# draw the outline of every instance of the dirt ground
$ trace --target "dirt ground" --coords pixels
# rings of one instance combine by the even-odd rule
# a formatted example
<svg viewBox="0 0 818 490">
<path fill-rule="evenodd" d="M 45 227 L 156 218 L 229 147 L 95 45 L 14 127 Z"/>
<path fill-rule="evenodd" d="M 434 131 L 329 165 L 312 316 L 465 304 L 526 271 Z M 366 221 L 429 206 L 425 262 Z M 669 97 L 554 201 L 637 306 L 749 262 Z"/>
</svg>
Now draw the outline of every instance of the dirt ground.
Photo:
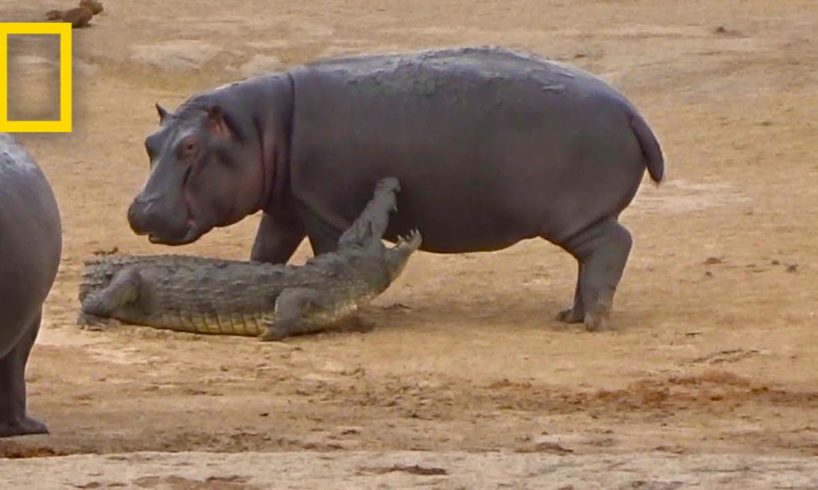
<svg viewBox="0 0 818 490">
<path fill-rule="evenodd" d="M 316 451 L 339 458 L 351 451 L 456 451 L 571 455 L 708 455 L 818 457 L 818 354 L 815 208 L 817 203 L 818 4 L 811 0 L 762 0 L 697 2 L 556 0 L 414 1 L 351 0 L 281 1 L 194 1 L 124 0 L 110 3 L 89 29 L 74 30 L 74 133 L 18 135 L 48 174 L 60 202 L 64 227 L 64 257 L 28 371 L 31 414 L 47 422 L 53 434 L 0 442 L 0 456 L 17 457 L 143 451 Z M 401 278 L 362 315 L 376 323 L 374 331 L 330 333 L 267 344 L 246 338 L 202 337 L 131 326 L 90 333 L 74 326 L 81 260 L 97 250 L 192 253 L 247 259 L 259 215 L 181 248 L 158 247 L 130 233 L 124 211 L 148 174 L 142 139 L 156 127 L 155 101 L 172 108 L 194 92 L 257 73 L 338 54 L 425 48 L 467 44 L 500 44 L 575 64 L 609 80 L 638 106 L 661 139 L 669 166 L 667 182 L 658 188 L 646 181 L 622 221 L 635 235 L 635 246 L 615 302 L 616 332 L 592 334 L 552 319 L 571 300 L 577 267 L 567 254 L 543 241 L 527 241 L 501 252 L 458 255 L 416 254 Z M 35 41 L 12 43 L 11 110 L 16 114 L 47 114 L 56 102 L 48 93 L 48 43 Z M 0 3 L 0 20 L 32 20 L 67 2 L 38 0 Z M 305 242 L 294 260 L 301 263 L 311 252 Z"/>
</svg>

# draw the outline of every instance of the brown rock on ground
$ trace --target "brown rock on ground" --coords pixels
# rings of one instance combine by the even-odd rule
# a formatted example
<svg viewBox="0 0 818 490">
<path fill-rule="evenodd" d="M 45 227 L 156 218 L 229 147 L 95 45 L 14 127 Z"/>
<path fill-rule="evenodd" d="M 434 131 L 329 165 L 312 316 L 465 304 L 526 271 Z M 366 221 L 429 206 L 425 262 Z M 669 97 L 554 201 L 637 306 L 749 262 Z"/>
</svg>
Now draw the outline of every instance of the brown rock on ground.
<svg viewBox="0 0 818 490">
<path fill-rule="evenodd" d="M 104 10 L 102 5 L 99 1 L 95 0 L 81 0 L 79 5 L 88 9 L 92 12 L 93 15 L 97 15 Z"/>
<path fill-rule="evenodd" d="M 73 28 L 81 28 L 88 27 L 90 22 L 94 15 L 91 10 L 85 7 L 76 7 L 65 11 L 53 10 L 47 12 L 46 16 L 48 20 L 52 20 L 70 22 Z"/>
</svg>

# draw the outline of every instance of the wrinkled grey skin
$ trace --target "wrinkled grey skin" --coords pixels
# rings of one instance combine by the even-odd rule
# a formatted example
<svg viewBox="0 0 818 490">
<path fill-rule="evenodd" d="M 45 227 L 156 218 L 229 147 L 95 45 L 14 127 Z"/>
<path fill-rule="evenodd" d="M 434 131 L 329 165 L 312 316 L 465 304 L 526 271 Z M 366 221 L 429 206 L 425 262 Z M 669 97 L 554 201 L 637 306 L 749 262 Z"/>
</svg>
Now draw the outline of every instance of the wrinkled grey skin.
<svg viewBox="0 0 818 490">
<path fill-rule="evenodd" d="M 334 250 L 340 234 L 355 218 L 376 179 L 389 174 L 398 178 L 404 189 L 385 238 L 391 241 L 416 226 L 424 236 L 422 251 L 452 253 L 500 250 L 528 238 L 542 237 L 576 257 L 579 267 L 574 303 L 557 317 L 568 323 L 584 322 L 589 330 L 606 330 L 616 287 L 621 279 L 632 244 L 631 234 L 617 221 L 636 193 L 646 169 L 657 184 L 663 179 L 664 162 L 660 145 L 644 119 L 627 99 L 601 80 L 578 69 L 490 46 L 392 55 L 376 55 L 321 61 L 193 95 L 172 115 L 157 105 L 162 127 L 146 139 L 153 170 L 128 212 L 133 231 L 150 236 L 153 242 L 174 245 L 193 242 L 214 227 L 227 226 L 260 209 L 264 212 L 250 258 L 275 263 L 286 262 L 306 235 L 317 255 Z"/>
<path fill-rule="evenodd" d="M 7 133 L 0 133 L 0 437 L 48 433 L 47 427 L 43 423 L 28 416 L 26 406 L 25 370 L 30 351 L 36 339 L 41 322 L 42 306 L 53 284 L 59 265 L 62 247 L 60 214 L 54 194 L 44 174 L 22 146 Z"/>
</svg>

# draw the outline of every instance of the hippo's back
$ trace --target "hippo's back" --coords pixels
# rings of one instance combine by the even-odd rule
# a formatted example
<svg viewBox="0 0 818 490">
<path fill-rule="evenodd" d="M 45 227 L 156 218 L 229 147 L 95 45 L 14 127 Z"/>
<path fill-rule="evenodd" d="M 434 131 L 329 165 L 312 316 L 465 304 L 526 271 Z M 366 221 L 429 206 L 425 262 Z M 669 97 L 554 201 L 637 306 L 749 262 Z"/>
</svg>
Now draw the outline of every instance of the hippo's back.
<svg viewBox="0 0 818 490">
<path fill-rule="evenodd" d="M 23 332 L 9 327 L 31 320 L 39 313 L 42 304 L 51 288 L 58 269 L 62 247 L 60 218 L 58 206 L 50 185 L 42 171 L 22 146 L 8 134 L 0 133 L 0 358 L 12 346 Z"/>
<path fill-rule="evenodd" d="M 314 61 L 295 69 L 294 73 L 310 74 L 328 80 L 336 77 L 354 85 L 371 81 L 378 82 L 385 90 L 392 84 L 402 91 L 409 85 L 415 84 L 419 94 L 431 92 L 440 87 L 424 86 L 424 81 L 444 85 L 450 82 L 457 82 L 458 88 L 466 88 L 462 84 L 472 82 L 478 84 L 488 79 L 500 83 L 504 80 L 513 80 L 516 85 L 522 82 L 535 84 L 543 90 L 554 89 L 553 83 L 558 83 L 563 90 L 577 87 L 586 92 L 593 87 L 603 92 L 617 94 L 608 84 L 591 74 L 575 67 L 534 55 L 491 46 L 422 51 L 405 53 L 362 55 Z M 434 74 L 434 80 L 427 79 Z"/>
</svg>

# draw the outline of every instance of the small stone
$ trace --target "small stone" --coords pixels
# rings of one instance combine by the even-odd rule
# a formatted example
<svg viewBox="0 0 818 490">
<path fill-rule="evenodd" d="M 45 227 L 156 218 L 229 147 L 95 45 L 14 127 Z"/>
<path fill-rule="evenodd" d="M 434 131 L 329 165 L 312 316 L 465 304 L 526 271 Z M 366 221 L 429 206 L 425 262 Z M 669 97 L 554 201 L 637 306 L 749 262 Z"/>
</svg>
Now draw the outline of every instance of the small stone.
<svg viewBox="0 0 818 490">
<path fill-rule="evenodd" d="M 569 454 L 574 452 L 574 450 L 565 447 L 560 444 L 558 438 L 551 436 L 541 436 L 534 439 L 534 443 L 533 450 L 536 452 L 543 452 L 555 454 Z"/>
<path fill-rule="evenodd" d="M 341 435 L 352 435 L 359 434 L 362 432 L 363 428 L 359 426 L 349 426 L 347 427 L 339 427 L 339 431 Z"/>
</svg>

